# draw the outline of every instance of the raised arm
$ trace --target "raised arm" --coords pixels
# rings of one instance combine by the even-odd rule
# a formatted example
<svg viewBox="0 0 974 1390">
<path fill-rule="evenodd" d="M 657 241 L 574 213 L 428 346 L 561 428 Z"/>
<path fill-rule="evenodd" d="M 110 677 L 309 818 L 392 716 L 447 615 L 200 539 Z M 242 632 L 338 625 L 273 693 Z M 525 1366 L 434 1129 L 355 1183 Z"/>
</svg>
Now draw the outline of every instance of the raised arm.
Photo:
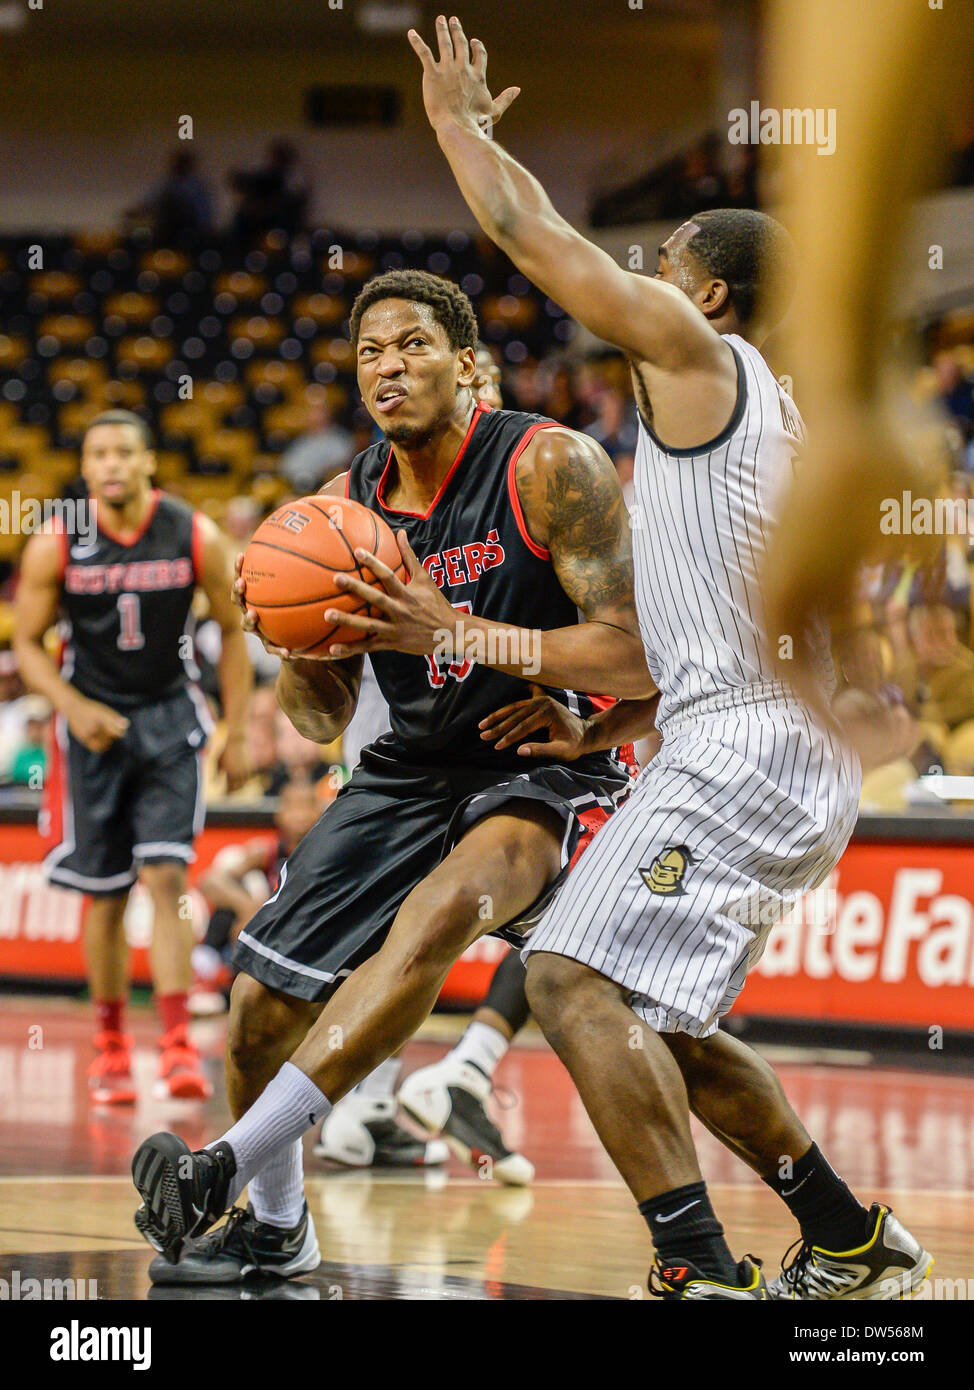
<svg viewBox="0 0 974 1390">
<path fill-rule="evenodd" d="M 438 60 L 415 30 L 408 37 L 423 66 L 423 92 L 427 114 L 465 200 L 486 234 L 511 258 L 525 276 L 595 334 L 649 364 L 669 371 L 723 360 L 720 339 L 687 296 L 673 286 L 621 269 L 608 254 L 582 236 L 555 210 L 540 182 L 491 138 L 492 125 L 517 96 L 519 88 L 508 89 L 494 102 L 486 84 L 487 51 L 477 38 L 469 44 L 458 21 L 437 20 Z"/>
</svg>

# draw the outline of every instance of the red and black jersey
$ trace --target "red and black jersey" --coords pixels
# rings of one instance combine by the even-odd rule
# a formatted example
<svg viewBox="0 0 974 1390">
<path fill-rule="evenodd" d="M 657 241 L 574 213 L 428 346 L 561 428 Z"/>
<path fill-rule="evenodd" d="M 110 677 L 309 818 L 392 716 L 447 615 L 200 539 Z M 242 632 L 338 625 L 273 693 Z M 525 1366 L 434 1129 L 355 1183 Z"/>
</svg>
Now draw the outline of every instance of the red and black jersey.
<svg viewBox="0 0 974 1390">
<path fill-rule="evenodd" d="M 164 700 L 197 676 L 193 656 L 191 604 L 201 565 L 197 512 L 179 500 L 153 489 L 149 512 L 138 532 L 124 539 L 107 528 L 100 519 L 94 540 L 67 529 L 62 530 L 61 610 L 68 627 L 62 659 L 62 675 L 85 695 L 123 711 Z"/>
<path fill-rule="evenodd" d="M 425 514 L 398 511 L 388 506 L 385 497 L 396 468 L 392 447 L 386 440 L 372 446 L 352 460 L 346 487 L 348 496 L 380 513 L 394 530 L 404 529 L 418 558 L 455 609 L 526 629 L 548 630 L 577 624 L 578 609 L 561 587 L 548 552 L 528 532 L 515 485 L 516 460 L 537 431 L 557 427 L 556 422 L 536 415 L 500 410 L 478 404 L 457 457 Z M 529 694 L 524 681 L 472 661 L 382 651 L 370 655 L 376 678 L 389 707 L 393 739 L 413 763 L 445 758 L 470 765 L 524 768 L 514 748 L 499 754 L 481 738 L 478 723 L 488 714 Z M 589 697 L 567 690 L 549 689 L 549 693 L 584 718 L 596 708 Z M 609 755 L 597 754 L 592 762 L 603 766 Z"/>
</svg>

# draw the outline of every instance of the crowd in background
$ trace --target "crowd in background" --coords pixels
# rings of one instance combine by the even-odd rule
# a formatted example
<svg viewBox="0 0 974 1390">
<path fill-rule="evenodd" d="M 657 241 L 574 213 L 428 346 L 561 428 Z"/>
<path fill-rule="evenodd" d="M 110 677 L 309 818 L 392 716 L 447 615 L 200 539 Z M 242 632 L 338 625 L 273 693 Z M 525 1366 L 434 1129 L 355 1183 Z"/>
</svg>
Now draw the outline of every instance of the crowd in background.
<svg viewBox="0 0 974 1390">
<path fill-rule="evenodd" d="M 937 404 L 950 422 L 943 432 L 954 518 L 953 534 L 945 537 L 942 564 L 934 577 L 906 567 L 873 569 L 863 575 L 859 619 L 854 633 L 838 634 L 836 654 L 840 677 L 904 706 L 916 724 L 913 754 L 867 776 L 863 804 L 874 809 L 899 809 L 930 796 L 917 778 L 934 771 L 974 776 L 974 612 L 972 608 L 974 541 L 968 522 L 974 511 L 974 346 L 955 322 L 951 334 L 931 335 L 927 366 L 917 375 L 915 395 Z M 547 416 L 595 437 L 615 463 L 627 502 L 631 500 L 638 417 L 623 356 L 609 350 L 582 354 L 568 346 L 512 362 L 501 348 L 492 349 L 501 370 L 505 406 Z M 352 457 L 377 437 L 373 423 L 351 394 L 339 410 L 330 396 L 312 383 L 305 394 L 306 426 L 277 456 L 276 492 L 241 491 L 206 504 L 236 552 L 243 549 L 260 520 L 285 497 L 310 493 L 347 467 Z M 254 636 L 250 644 L 257 680 L 248 726 L 255 772 L 251 783 L 235 796 L 242 801 L 275 795 L 290 778 L 310 782 L 320 799 L 332 797 L 349 769 L 340 742 L 323 749 L 300 737 L 276 706 L 273 689 L 277 665 Z M 51 713 L 45 700 L 24 692 L 10 647 L 14 569 L 0 585 L 0 787 L 37 790 L 43 781 Z M 204 688 L 217 716 L 219 628 L 198 612 L 197 653 Z M 210 755 L 208 793 L 211 800 L 224 794 L 214 756 Z M 212 753 L 220 748 L 219 723 Z"/>
</svg>

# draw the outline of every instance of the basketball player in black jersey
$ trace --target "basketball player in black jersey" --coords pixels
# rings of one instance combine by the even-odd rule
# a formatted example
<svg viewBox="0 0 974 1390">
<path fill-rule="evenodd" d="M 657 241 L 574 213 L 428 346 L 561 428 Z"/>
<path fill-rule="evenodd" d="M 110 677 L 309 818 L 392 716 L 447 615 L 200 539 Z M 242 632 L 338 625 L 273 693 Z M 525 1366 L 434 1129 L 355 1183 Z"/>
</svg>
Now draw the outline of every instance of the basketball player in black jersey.
<svg viewBox="0 0 974 1390">
<path fill-rule="evenodd" d="M 195 1155 L 173 1134 L 154 1135 L 136 1151 L 132 1175 L 143 1200 L 135 1224 L 162 1254 L 151 1266 L 151 1277 L 186 1282 L 234 1281 L 253 1268 L 293 1275 L 317 1266 L 319 1250 L 303 1195 L 301 1136 L 354 1086 L 414 1034 L 433 1006 L 447 972 L 466 946 L 488 931 L 518 937 L 562 881 L 591 814 L 602 820 L 629 790 L 629 768 L 612 753 L 617 706 L 603 714 L 567 687 L 565 653 L 588 690 L 616 683 L 615 671 L 637 672 L 618 693 L 641 700 L 655 693 L 637 645 L 628 521 L 615 468 L 594 441 L 536 416 L 493 410 L 474 399 L 476 323 L 470 302 L 455 285 L 422 272 L 401 271 L 368 282 L 352 309 L 351 332 L 362 399 L 387 438 L 356 457 L 347 475 L 326 487 L 366 504 L 397 526 L 414 575 L 420 570 L 453 634 L 459 616 L 473 610 L 514 634 L 501 672 L 476 663 L 460 643 L 420 654 L 378 651 L 374 671 L 390 707 L 392 731 L 364 750 L 359 768 L 282 870 L 281 886 L 238 938 L 227 1057 L 227 1094 L 237 1121 L 221 1139 Z M 607 727 L 601 749 L 567 762 L 538 758 L 529 768 L 515 752 L 500 753 L 480 736 L 481 719 L 527 691 L 526 679 L 537 679 L 565 704 Z M 284 651 L 277 696 L 298 730 L 317 741 L 331 740 L 345 727 L 354 709 L 361 659 L 352 651 L 342 661 L 293 659 Z M 179 1259 L 185 1241 L 206 1232 L 249 1182 L 252 1205 Z M 532 636 L 546 628 L 547 658 L 539 668 Z"/>
<path fill-rule="evenodd" d="M 243 724 L 251 686 L 251 665 L 229 592 L 232 577 L 224 543 L 211 520 L 151 486 L 155 462 L 147 425 L 128 410 L 100 414 L 87 429 L 82 448 L 82 471 L 98 531 L 82 535 L 64 525 L 56 534 L 36 534 L 25 547 L 17 596 L 16 645 L 25 682 L 50 700 L 57 714 L 45 830 L 53 846 L 45 862 L 51 883 L 91 895 L 84 926 L 89 985 L 97 1016 L 96 1057 L 89 1074 L 91 1099 L 97 1103 L 135 1103 L 124 1014 L 129 954 L 122 923 L 130 889 L 140 877 L 153 901 L 152 975 L 163 1030 L 157 1089 L 159 1095 L 206 1099 L 213 1091 L 187 1034 L 192 932 L 180 905 L 203 811 L 202 754 L 210 722 L 202 696 L 193 683 L 191 601 L 199 587 L 224 635 L 219 675 L 228 738 L 220 761 L 231 789 L 248 779 Z M 69 631 L 59 667 L 45 649 L 44 637 L 60 615 Z"/>
<path fill-rule="evenodd" d="M 389 1058 L 333 1108 L 323 1124 L 313 1153 L 324 1159 L 345 1164 L 378 1167 L 429 1164 L 445 1161 L 449 1148 L 483 1174 L 487 1158 L 491 1177 L 502 1184 L 523 1185 L 533 1181 L 534 1167 L 526 1156 L 509 1148 L 487 1109 L 495 1069 L 529 1016 L 525 990 L 525 968 L 516 950 L 509 950 L 495 969 L 487 992 L 455 1046 L 439 1061 L 413 1071 L 398 1085 L 401 1055 Z M 476 353 L 477 376 L 472 386 L 476 399 L 498 410 L 503 409 L 500 369 L 487 345 L 478 342 Z M 423 1145 L 391 1118 L 397 1104 L 431 1141 Z M 361 747 L 388 730 L 387 705 L 379 700 L 373 730 L 356 745 Z M 361 694 L 356 719 L 363 715 Z"/>
</svg>

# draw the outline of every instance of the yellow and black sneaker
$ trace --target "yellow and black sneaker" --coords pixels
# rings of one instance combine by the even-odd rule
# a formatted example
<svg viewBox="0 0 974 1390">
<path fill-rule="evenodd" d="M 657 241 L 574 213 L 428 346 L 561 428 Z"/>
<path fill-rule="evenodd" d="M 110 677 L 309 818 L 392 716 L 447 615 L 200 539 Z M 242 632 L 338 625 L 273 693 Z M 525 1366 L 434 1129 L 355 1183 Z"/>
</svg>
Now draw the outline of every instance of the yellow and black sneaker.
<svg viewBox="0 0 974 1390">
<path fill-rule="evenodd" d="M 901 1300 L 911 1297 L 927 1277 L 933 1264 L 933 1258 L 893 1215 L 888 1207 L 874 1203 L 870 1209 L 867 1229 L 872 1230 L 872 1237 L 860 1247 L 842 1252 L 834 1252 L 799 1241 L 786 1252 L 780 1275 L 769 1284 L 769 1295 L 774 1300 Z"/>
<path fill-rule="evenodd" d="M 737 1283 L 728 1284 L 700 1271 L 689 1262 L 663 1262 L 658 1256 L 650 1272 L 648 1284 L 649 1292 L 655 1296 L 671 1300 L 706 1300 L 725 1299 L 748 1300 L 769 1300 L 769 1292 L 758 1260 L 746 1255 L 737 1266 Z"/>
</svg>

